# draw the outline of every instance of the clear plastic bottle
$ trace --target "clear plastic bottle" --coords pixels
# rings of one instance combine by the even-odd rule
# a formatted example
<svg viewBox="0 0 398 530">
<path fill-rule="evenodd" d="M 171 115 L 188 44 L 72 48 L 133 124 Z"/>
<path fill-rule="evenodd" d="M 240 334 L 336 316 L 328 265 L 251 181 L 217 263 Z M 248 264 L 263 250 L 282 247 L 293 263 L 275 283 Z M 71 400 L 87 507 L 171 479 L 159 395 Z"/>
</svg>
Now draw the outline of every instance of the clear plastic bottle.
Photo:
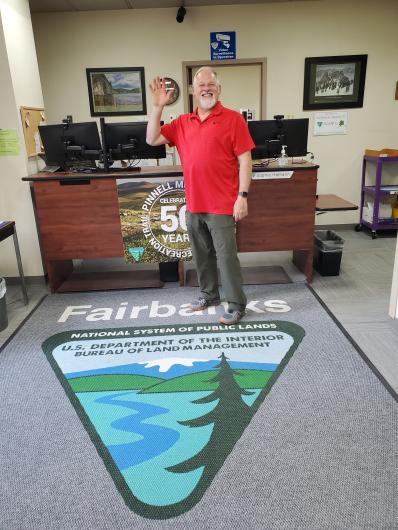
<svg viewBox="0 0 398 530">
<path fill-rule="evenodd" d="M 282 148 L 280 156 L 278 159 L 278 165 L 282 167 L 283 166 L 287 166 L 288 164 L 288 156 L 285 149 L 286 149 L 287 145 L 282 145 Z"/>
</svg>

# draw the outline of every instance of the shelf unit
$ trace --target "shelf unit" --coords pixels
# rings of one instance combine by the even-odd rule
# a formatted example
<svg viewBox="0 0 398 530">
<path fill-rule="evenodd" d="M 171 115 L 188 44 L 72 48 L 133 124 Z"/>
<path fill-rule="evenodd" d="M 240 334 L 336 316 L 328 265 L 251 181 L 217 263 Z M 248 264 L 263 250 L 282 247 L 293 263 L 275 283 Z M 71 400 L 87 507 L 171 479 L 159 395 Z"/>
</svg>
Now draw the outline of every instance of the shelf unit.
<svg viewBox="0 0 398 530">
<path fill-rule="evenodd" d="M 379 217 L 380 202 L 383 197 L 394 195 L 398 198 L 398 184 L 394 185 L 382 185 L 382 179 L 383 165 L 394 162 L 398 162 L 398 156 L 373 156 L 365 155 L 363 158 L 362 175 L 361 190 L 360 221 L 356 228 L 357 232 L 361 230 L 364 225 L 371 230 L 373 239 L 377 238 L 377 230 L 398 230 L 398 218 L 388 217 Z M 367 162 L 372 162 L 376 163 L 375 186 L 366 185 L 365 181 L 366 177 L 366 170 Z M 363 218 L 365 199 L 366 195 L 373 197 L 374 204 L 372 221 L 369 221 Z"/>
</svg>

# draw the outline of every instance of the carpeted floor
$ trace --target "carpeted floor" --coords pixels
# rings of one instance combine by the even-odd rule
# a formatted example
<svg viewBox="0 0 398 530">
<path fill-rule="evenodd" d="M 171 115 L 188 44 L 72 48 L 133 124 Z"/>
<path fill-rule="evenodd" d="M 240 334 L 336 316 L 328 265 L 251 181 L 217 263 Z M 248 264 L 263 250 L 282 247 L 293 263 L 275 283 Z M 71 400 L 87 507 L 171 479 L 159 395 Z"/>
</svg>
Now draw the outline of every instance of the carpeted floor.
<svg viewBox="0 0 398 530">
<path fill-rule="evenodd" d="M 383 385 L 310 290 L 304 284 L 246 286 L 250 309 L 240 328 L 226 332 L 217 328 L 215 314 L 186 315 L 183 305 L 198 293 L 192 288 L 54 295 L 48 296 L 0 353 L 0 530 L 73 529 L 111 530 L 190 529 L 316 529 L 394 529 L 398 527 L 398 408 L 396 398 Z M 135 372 L 111 380 L 113 374 L 118 373 L 128 346 L 135 357 Z M 210 358 L 220 364 L 207 366 L 219 384 L 202 379 L 199 388 L 191 367 L 204 367 Z M 179 437 L 164 418 L 179 399 L 183 400 L 174 419 L 179 431 Z M 216 389 L 225 387 L 242 407 L 231 409 Z M 133 416 L 150 404 L 157 414 L 145 410 L 133 437 L 130 431 Z M 160 450 L 169 457 L 169 469 L 159 469 L 159 443 L 167 444 Z M 231 378 L 231 368 L 255 379 L 239 379 L 239 390 Z M 158 429 L 157 445 L 147 446 L 148 430 Z M 172 392 L 153 389 L 177 381 L 181 385 Z M 236 340 L 247 341 L 237 357 L 231 346 Z M 163 378 L 178 366 L 183 370 L 167 381 Z M 149 388 L 142 381 L 150 368 L 152 380 Z M 182 343 L 198 347 L 181 355 Z M 198 493 L 197 485 L 201 476 L 208 476 Z M 169 351 L 156 350 L 160 343 L 170 345 Z M 157 499 L 155 509 L 147 509 L 150 499 Z M 105 427 L 102 417 L 114 414 Z M 133 401 L 130 382 L 133 376 L 135 391 Z M 235 432 L 234 437 L 223 437 L 222 432 Z M 228 424 L 227 417 L 243 418 Z M 75 365 L 68 364 L 71 357 L 78 359 Z M 215 420 L 214 411 L 222 411 Z M 215 348 L 227 344 L 229 349 Z"/>
</svg>

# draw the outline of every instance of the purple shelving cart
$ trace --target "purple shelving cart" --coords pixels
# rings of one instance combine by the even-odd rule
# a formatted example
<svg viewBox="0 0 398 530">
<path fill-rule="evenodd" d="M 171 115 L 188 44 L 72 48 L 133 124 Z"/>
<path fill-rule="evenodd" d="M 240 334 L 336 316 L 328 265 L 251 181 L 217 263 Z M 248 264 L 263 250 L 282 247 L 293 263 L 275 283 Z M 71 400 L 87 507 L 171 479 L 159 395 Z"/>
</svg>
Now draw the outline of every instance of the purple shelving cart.
<svg viewBox="0 0 398 530">
<path fill-rule="evenodd" d="M 356 232 L 362 230 L 363 226 L 368 227 L 371 231 L 373 240 L 377 237 L 377 230 L 398 230 L 398 218 L 388 217 L 380 217 L 379 214 L 381 198 L 392 195 L 398 196 L 398 184 L 394 185 L 382 185 L 382 179 L 383 165 L 392 162 L 398 162 L 398 156 L 371 156 L 365 155 L 363 158 L 361 190 L 360 217 L 360 222 L 355 228 Z M 366 177 L 366 166 L 367 162 L 376 162 L 375 186 L 366 185 L 365 179 Z M 373 197 L 373 214 L 371 219 L 364 219 L 365 196 Z"/>
</svg>

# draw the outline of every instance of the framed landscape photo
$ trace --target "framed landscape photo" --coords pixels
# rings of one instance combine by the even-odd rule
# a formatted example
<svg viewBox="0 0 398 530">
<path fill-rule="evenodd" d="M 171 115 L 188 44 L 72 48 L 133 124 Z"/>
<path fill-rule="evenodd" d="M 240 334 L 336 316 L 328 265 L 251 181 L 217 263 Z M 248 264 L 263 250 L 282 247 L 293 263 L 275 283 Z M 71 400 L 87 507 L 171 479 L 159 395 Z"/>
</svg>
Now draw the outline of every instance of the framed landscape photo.
<svg viewBox="0 0 398 530">
<path fill-rule="evenodd" d="M 349 55 L 345 56 L 311 57 L 305 59 L 304 85 L 303 110 L 357 108 L 363 106 L 363 102 L 367 61 L 367 55 Z"/>
<path fill-rule="evenodd" d="M 88 68 L 86 69 L 91 116 L 111 116 L 134 115 L 143 115 L 147 114 L 144 67 L 135 67 L 115 68 L 111 68 Z"/>
</svg>

